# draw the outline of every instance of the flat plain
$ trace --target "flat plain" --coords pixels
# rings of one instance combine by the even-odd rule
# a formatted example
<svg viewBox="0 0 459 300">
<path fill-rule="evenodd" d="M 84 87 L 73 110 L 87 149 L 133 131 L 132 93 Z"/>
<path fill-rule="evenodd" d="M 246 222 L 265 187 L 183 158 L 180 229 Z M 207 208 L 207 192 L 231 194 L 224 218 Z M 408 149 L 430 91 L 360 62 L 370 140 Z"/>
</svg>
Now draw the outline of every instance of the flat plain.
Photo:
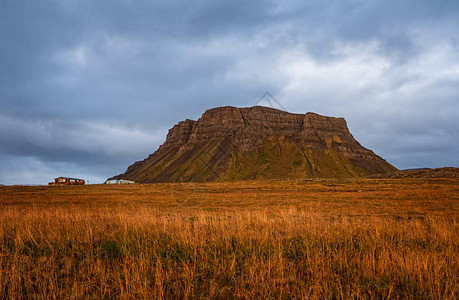
<svg viewBox="0 0 459 300">
<path fill-rule="evenodd" d="M 258 181 L 132 185 L 42 186 L 0 186 L 0 299 L 36 298 L 248 298 L 409 298 L 414 299 L 431 298 L 454 299 L 459 297 L 459 179 L 378 179 Z"/>
</svg>

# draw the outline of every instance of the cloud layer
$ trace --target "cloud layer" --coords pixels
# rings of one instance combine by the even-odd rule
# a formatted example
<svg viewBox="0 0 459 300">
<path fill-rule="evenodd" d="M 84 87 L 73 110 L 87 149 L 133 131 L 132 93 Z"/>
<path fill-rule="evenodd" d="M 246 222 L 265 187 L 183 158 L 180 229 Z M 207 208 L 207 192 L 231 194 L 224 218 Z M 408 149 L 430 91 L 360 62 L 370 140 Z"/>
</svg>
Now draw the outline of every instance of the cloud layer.
<svg viewBox="0 0 459 300">
<path fill-rule="evenodd" d="M 197 118 L 208 108 L 225 105 L 250 106 L 268 89 L 290 111 L 303 113 L 311 111 L 326 115 L 345 117 L 354 136 L 363 144 L 399 168 L 459 166 L 459 32 L 459 1 L 400 1 L 389 5 L 387 1 L 246 1 L 85 1 L 24 1 L 5 0 L 0 3 L 0 155 L 0 184 L 45 183 L 54 177 L 62 175 L 81 177 L 98 182 L 123 171 L 131 162 L 144 158 L 164 141 L 168 129 L 184 118 Z"/>
</svg>

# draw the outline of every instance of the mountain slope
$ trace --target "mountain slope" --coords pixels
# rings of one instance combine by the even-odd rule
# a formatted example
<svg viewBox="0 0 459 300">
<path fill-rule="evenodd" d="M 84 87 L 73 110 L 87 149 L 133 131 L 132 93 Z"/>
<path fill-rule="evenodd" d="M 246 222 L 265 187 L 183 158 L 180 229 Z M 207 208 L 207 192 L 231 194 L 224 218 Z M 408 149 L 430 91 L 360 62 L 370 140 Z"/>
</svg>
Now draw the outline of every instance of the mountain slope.
<svg viewBox="0 0 459 300">
<path fill-rule="evenodd" d="M 144 160 L 129 166 L 125 173 L 112 178 L 134 180 L 140 183 L 190 181 L 238 180 L 261 178 L 355 177 L 392 172 L 398 170 L 370 150 L 361 146 L 351 135 L 343 118 L 327 117 L 312 113 L 294 114 L 270 108 L 258 106 L 246 108 L 239 108 L 226 106 L 207 110 L 198 121 L 188 120 L 182 121 L 170 129 L 165 142 L 159 149 Z"/>
</svg>

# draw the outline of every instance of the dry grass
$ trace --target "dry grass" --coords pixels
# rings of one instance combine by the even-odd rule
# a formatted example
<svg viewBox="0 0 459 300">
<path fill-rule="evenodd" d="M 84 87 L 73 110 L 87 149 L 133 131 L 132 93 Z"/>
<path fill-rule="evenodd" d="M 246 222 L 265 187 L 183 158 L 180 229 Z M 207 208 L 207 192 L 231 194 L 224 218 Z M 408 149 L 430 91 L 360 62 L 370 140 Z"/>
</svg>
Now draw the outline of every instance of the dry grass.
<svg viewBox="0 0 459 300">
<path fill-rule="evenodd" d="M 170 184 L 119 186 L 28 187 L 0 187 L 0 298 L 301 298 L 457 298 L 459 294 L 459 179 L 405 179 L 401 180 L 349 180 L 261 181 L 197 184 Z"/>
</svg>

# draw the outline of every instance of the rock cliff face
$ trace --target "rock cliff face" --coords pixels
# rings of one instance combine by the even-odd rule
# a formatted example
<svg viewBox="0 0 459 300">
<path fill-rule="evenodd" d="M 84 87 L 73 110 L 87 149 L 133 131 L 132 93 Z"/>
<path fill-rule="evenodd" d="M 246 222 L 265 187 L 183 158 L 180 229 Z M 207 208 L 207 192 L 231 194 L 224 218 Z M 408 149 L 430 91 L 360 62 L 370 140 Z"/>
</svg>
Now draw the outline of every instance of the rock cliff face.
<svg viewBox="0 0 459 300">
<path fill-rule="evenodd" d="M 270 108 L 258 106 L 246 108 L 239 108 L 226 106 L 207 110 L 198 121 L 188 120 L 182 121 L 170 129 L 165 142 L 159 149 L 144 160 L 129 166 L 125 173 L 112 178 L 134 180 L 140 183 L 188 181 L 201 181 L 267 178 L 355 177 L 392 172 L 398 170 L 371 151 L 361 146 L 351 135 L 343 118 L 327 117 L 312 113 L 294 114 Z"/>
</svg>

